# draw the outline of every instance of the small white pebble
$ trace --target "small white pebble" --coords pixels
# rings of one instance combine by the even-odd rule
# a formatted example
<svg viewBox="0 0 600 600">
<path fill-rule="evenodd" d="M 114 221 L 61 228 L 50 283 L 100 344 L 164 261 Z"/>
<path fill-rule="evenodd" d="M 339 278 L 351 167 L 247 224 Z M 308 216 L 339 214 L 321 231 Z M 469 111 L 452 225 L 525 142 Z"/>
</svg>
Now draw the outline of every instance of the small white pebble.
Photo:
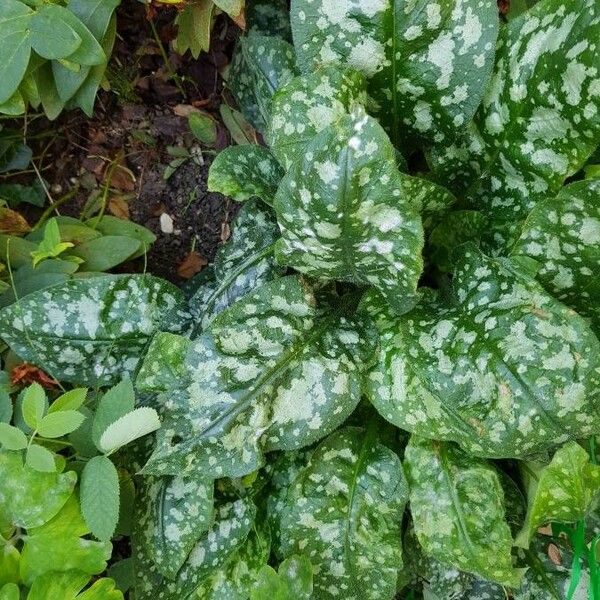
<svg viewBox="0 0 600 600">
<path fill-rule="evenodd" d="M 168 234 L 173 233 L 174 229 L 173 219 L 170 215 L 166 213 L 162 213 L 160 216 L 160 227 L 162 232 Z"/>
</svg>

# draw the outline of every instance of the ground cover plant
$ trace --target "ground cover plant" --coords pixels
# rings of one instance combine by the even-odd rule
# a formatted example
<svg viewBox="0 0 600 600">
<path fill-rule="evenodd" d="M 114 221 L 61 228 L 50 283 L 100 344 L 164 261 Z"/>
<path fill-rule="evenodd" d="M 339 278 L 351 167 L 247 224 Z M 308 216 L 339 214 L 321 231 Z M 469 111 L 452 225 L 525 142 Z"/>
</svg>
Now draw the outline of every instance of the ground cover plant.
<svg viewBox="0 0 600 600">
<path fill-rule="evenodd" d="M 516 2 L 502 8 L 483 0 L 292 0 L 291 5 L 253 3 L 254 22 L 239 39 L 226 75 L 228 90 L 240 110 L 234 144 L 219 152 L 209 168 L 208 188 L 241 203 L 230 236 L 210 264 L 181 288 L 149 273 L 105 273 L 125 261 L 142 256 L 155 239 L 149 231 L 99 216 L 84 220 L 49 218 L 35 231 L 3 236 L 1 249 L 8 273 L 0 311 L 0 337 L 7 346 L 3 367 L 24 361 L 44 375 L 51 392 L 36 383 L 19 390 L 15 377 L 0 379 L 0 599 L 159 600 L 409 600 L 599 600 L 600 468 L 596 446 L 600 432 L 600 76 L 600 5 L 593 0 Z M 82 255 L 82 235 L 101 248 Z M 191 123 L 201 140 L 207 132 L 200 117 Z"/>
</svg>

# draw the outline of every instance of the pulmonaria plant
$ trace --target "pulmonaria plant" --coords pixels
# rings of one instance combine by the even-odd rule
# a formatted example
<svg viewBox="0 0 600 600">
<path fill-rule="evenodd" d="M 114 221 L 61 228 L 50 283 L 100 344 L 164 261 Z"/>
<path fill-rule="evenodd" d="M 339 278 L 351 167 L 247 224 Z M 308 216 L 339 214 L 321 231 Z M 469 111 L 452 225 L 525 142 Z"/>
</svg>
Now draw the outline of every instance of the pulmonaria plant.
<svg viewBox="0 0 600 600">
<path fill-rule="evenodd" d="M 234 146 L 220 153 L 211 166 L 208 186 L 243 203 L 229 242 L 183 293 L 149 276 L 104 277 L 75 281 L 28 295 L 1 312 L 0 334 L 19 355 L 74 383 L 113 384 L 124 370 L 134 375 L 138 403 L 158 409 L 162 423 L 152 443 L 138 448 L 133 461 L 141 467 L 132 540 L 136 600 L 305 598 L 359 600 L 409 598 L 551 600 L 600 595 L 596 554 L 600 476 L 594 447 L 600 431 L 600 213 L 599 180 L 593 177 L 600 135 L 600 5 L 594 0 L 544 0 L 500 18 L 495 2 L 484 0 L 292 0 L 291 43 L 286 28 L 257 27 L 241 38 L 228 76 L 231 93 L 266 144 Z M 568 538 L 548 535 L 550 522 L 573 534 Z M 45 339 L 61 343 L 70 356 L 44 347 Z"/>
</svg>

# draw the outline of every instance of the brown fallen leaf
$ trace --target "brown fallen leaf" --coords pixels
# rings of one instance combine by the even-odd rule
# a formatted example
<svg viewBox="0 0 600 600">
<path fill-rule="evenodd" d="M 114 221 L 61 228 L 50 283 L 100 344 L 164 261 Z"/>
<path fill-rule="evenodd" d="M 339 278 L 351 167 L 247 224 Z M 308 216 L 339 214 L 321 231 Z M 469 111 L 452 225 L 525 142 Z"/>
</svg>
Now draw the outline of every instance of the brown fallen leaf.
<svg viewBox="0 0 600 600">
<path fill-rule="evenodd" d="M 124 153 L 121 149 L 114 159 L 115 166 L 109 165 L 105 171 L 104 178 L 108 177 L 110 173 L 110 180 L 108 184 L 111 188 L 127 192 L 132 192 L 135 188 L 135 176 L 132 171 L 128 168 Z"/>
<path fill-rule="evenodd" d="M 27 386 L 35 382 L 39 383 L 43 387 L 47 389 L 54 389 L 59 385 L 56 380 L 34 365 L 27 363 L 22 363 L 11 370 L 10 376 L 11 384 L 17 386 Z"/>
<path fill-rule="evenodd" d="M 25 218 L 18 212 L 8 208 L 0 206 L 0 233 L 12 235 L 23 235 L 31 231 L 31 229 Z"/>
<path fill-rule="evenodd" d="M 553 563 L 558 566 L 562 565 L 562 559 L 559 548 L 554 544 L 550 543 L 547 550 L 548 556 Z"/>
<path fill-rule="evenodd" d="M 192 251 L 186 255 L 178 267 L 177 272 L 179 276 L 185 279 L 189 279 L 201 271 L 208 263 L 207 259 L 199 254 L 195 251 Z"/>
<path fill-rule="evenodd" d="M 125 220 L 129 220 L 130 216 L 129 206 L 126 200 L 123 196 L 114 196 L 109 200 L 108 205 L 108 209 L 110 213 L 117 217 Z"/>
<path fill-rule="evenodd" d="M 231 230 L 229 225 L 227 221 L 224 221 L 221 225 L 221 231 L 220 238 L 222 243 L 223 243 L 227 242 L 230 237 L 231 233 Z"/>
</svg>

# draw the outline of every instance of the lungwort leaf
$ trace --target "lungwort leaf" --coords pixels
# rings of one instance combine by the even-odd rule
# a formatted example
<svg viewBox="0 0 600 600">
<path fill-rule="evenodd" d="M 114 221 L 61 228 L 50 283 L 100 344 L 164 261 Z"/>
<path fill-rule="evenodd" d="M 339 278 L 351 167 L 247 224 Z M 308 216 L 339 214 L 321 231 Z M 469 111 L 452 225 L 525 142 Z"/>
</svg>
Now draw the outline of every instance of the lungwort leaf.
<svg viewBox="0 0 600 600">
<path fill-rule="evenodd" d="M 86 385 L 114 383 L 125 373 L 134 371 L 141 355 L 150 338 L 157 330 L 178 331 L 186 321 L 183 296 L 179 290 L 165 281 L 146 275 L 117 275 L 74 280 L 30 294 L 0 312 L 0 336 L 22 359 L 32 362 L 60 380 Z"/>
<path fill-rule="evenodd" d="M 491 71 L 498 26 L 497 9 L 495 3 L 476 0 L 386 0 L 354 2 L 350 0 L 292 0 L 292 29 L 299 65 L 304 72 L 324 63 L 344 64 L 355 68 L 369 77 L 369 91 L 376 103 L 377 114 L 395 142 L 415 135 L 439 142 L 453 135 L 471 119 L 483 95 Z"/>
<path fill-rule="evenodd" d="M 232 237 L 216 254 L 213 265 L 214 278 L 200 287 L 190 300 L 190 310 L 194 317 L 193 337 L 208 326 L 217 315 L 236 301 L 260 285 L 277 277 L 282 269 L 276 265 L 274 256 L 275 242 L 279 237 L 279 229 L 271 212 L 255 201 L 250 201 L 241 208 L 234 225 Z"/>
<path fill-rule="evenodd" d="M 206 534 L 196 544 L 174 580 L 169 580 L 160 574 L 151 559 L 147 549 L 154 544 L 155 525 L 151 500 L 144 485 L 136 499 L 136 512 L 133 542 L 134 547 L 133 551 L 136 573 L 136 600 L 193 600 L 196 596 L 196 589 L 210 576 L 217 572 L 244 543 L 252 529 L 256 508 L 249 499 L 242 499 L 221 505 L 216 511 L 214 523 Z"/>
<path fill-rule="evenodd" d="M 538 277 L 548 292 L 584 316 L 591 318 L 596 332 L 600 334 L 600 306 L 597 301 L 600 295 L 600 178 L 575 183 L 563 188 L 556 198 L 539 203 L 526 219 L 520 238 L 513 250 L 513 254 L 527 256 L 539 262 Z"/>
<path fill-rule="evenodd" d="M 555 195 L 566 178 L 581 168 L 600 141 L 600 95 L 597 88 L 598 40 L 600 36 L 600 5 L 594 0 L 544 0 L 503 28 L 498 43 L 493 77 L 473 123 L 457 144 L 439 146 L 432 158 L 441 181 L 455 183 L 494 223 L 489 242 L 501 251 L 510 239 L 518 235 L 518 225 L 539 201 Z"/>
<path fill-rule="evenodd" d="M 213 480 L 195 476 L 179 477 L 149 478 L 146 483 L 144 501 L 148 503 L 145 508 L 148 512 L 145 536 L 146 551 L 159 573 L 173 580 L 203 533 L 210 528 L 213 515 Z"/>
<path fill-rule="evenodd" d="M 379 299 L 368 303 L 378 318 L 381 340 L 380 362 L 370 375 L 369 396 L 381 415 L 398 426 L 428 438 L 452 440 L 476 455 L 495 457 L 521 457 L 573 438 L 585 437 L 598 430 L 600 343 L 584 319 L 545 293 L 523 268 L 507 259 L 490 259 L 470 245 L 456 268 L 453 282 L 454 302 L 445 301 L 433 294 L 426 294 L 420 305 L 406 317 L 391 317 Z"/>
<path fill-rule="evenodd" d="M 525 524 L 516 541 L 521 547 L 528 547 L 531 538 L 537 528 L 551 521 L 565 523 L 574 523 L 584 518 L 590 508 L 595 497 L 600 491 L 600 466 L 591 463 L 587 452 L 575 442 L 569 442 L 557 451 L 549 465 L 545 466 L 533 463 L 525 463 L 524 472 L 528 485 L 528 509 Z"/>
<path fill-rule="evenodd" d="M 286 277 L 263 285 L 220 314 L 190 348 L 187 355 L 187 375 L 180 384 L 162 397 L 164 418 L 163 426 L 157 435 L 156 449 L 145 468 L 145 472 L 159 474 L 182 474 L 193 471 L 214 477 L 245 475 L 257 469 L 263 463 L 263 451 L 273 449 L 293 450 L 311 444 L 339 426 L 354 409 L 360 398 L 364 373 L 370 363 L 375 341 L 369 319 L 358 321 L 344 315 L 344 307 L 325 315 L 318 314 L 312 290 L 296 277 Z"/>
<path fill-rule="evenodd" d="M 373 427 L 366 433 L 358 428 L 347 428 L 334 433 L 317 448 L 306 467 L 295 480 L 286 501 L 281 527 L 282 547 L 285 554 L 305 553 L 315 567 L 314 594 L 316 598 L 329 599 L 340 597 L 350 600 L 391 600 L 395 595 L 398 572 L 402 564 L 401 535 L 401 522 L 408 491 L 400 460 L 391 450 L 376 441 L 376 431 Z"/>
<path fill-rule="evenodd" d="M 403 178 L 396 166 L 394 150 L 382 128 L 362 111 L 341 118 L 316 137 L 309 145 L 302 159 L 295 162 L 281 183 L 274 204 L 283 238 L 277 244 L 278 260 L 312 277 L 338 280 L 376 287 L 396 310 L 402 311 L 414 305 L 417 284 L 422 268 L 423 229 L 415 207 L 403 193 Z"/>
<path fill-rule="evenodd" d="M 240 146 L 231 146 L 220 152 L 212 163 L 209 171 L 208 188 L 211 191 L 219 192 L 240 202 L 256 197 L 271 206 L 278 186 L 283 176 L 283 171 L 271 153 L 265 147 L 252 144 L 245 144 Z"/>
<path fill-rule="evenodd" d="M 405 465 L 410 491 L 410 505 L 416 535 L 424 552 L 439 561 L 503 585 L 514 586 L 520 582 L 520 574 L 512 565 L 511 550 L 512 542 L 511 531 L 505 520 L 504 493 L 497 473 L 493 467 L 483 460 L 471 457 L 455 446 L 412 436 L 405 452 Z"/>
<path fill-rule="evenodd" d="M 232 60 L 229 75 L 229 84 L 234 97 L 242 113 L 255 128 L 262 133 L 266 133 L 270 118 L 270 105 L 273 94 L 296 75 L 295 56 L 292 46 L 281 38 L 264 36 L 256 33 L 251 33 L 239 38 Z"/>
<path fill-rule="evenodd" d="M 357 71 L 350 69 L 344 70 L 328 64 L 314 72 L 296 77 L 274 94 L 271 107 L 271 117 L 269 135 L 271 149 L 281 164 L 288 169 L 295 160 L 303 155 L 307 145 L 316 135 L 346 114 L 356 105 L 365 105 L 367 101 L 364 77 Z"/>
</svg>

